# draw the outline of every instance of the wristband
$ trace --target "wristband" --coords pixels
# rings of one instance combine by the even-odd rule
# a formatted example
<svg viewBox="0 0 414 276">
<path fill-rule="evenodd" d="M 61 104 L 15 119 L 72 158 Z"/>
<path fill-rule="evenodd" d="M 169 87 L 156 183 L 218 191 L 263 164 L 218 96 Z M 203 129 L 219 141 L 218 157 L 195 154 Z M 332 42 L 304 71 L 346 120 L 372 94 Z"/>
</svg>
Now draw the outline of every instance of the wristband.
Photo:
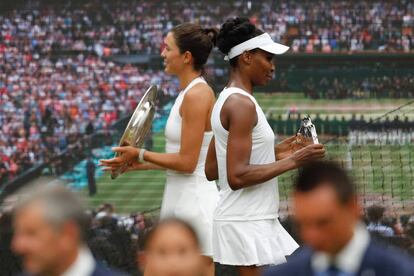
<svg viewBox="0 0 414 276">
<path fill-rule="evenodd" d="M 146 150 L 144 149 L 140 149 L 139 152 L 138 161 L 141 162 L 145 162 L 144 158 L 144 154 Z"/>
</svg>

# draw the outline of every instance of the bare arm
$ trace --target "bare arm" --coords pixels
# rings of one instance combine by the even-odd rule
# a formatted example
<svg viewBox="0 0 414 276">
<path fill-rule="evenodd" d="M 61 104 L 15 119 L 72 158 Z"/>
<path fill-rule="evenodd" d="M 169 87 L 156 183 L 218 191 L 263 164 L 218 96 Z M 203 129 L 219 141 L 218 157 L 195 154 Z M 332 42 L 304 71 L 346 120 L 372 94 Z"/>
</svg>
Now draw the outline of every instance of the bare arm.
<svg viewBox="0 0 414 276">
<path fill-rule="evenodd" d="M 227 149 L 227 176 L 230 187 L 235 190 L 259 184 L 269 180 L 283 173 L 296 168 L 305 160 L 318 158 L 324 155 L 324 150 L 322 145 L 309 149 L 305 148 L 295 153 L 290 157 L 269 164 L 257 165 L 249 164 L 250 160 L 252 145 L 252 131 L 257 122 L 257 116 L 254 103 L 248 97 L 236 95 L 238 96 L 231 96 L 226 102 L 222 111 L 223 115 L 222 119 L 227 122 L 229 134 Z"/>
<path fill-rule="evenodd" d="M 206 176 L 209 181 L 217 180 L 218 178 L 218 167 L 216 154 L 215 145 L 215 141 L 214 137 L 213 137 L 209 145 L 205 166 L 205 172 Z"/>
<path fill-rule="evenodd" d="M 144 156 L 144 160 L 149 162 L 159 167 L 153 167 L 153 165 L 147 165 L 151 168 L 158 168 L 160 167 L 177 171 L 189 173 L 193 172 L 197 165 L 207 120 L 208 120 L 211 107 L 214 102 L 214 94 L 210 87 L 204 84 L 198 84 L 188 91 L 185 96 L 181 107 L 182 119 L 181 140 L 180 151 L 177 153 L 161 153 L 145 151 Z M 109 160 L 102 160 L 101 163 L 106 166 L 113 167 L 119 166 L 126 163 L 130 163 L 137 159 L 139 151 L 132 147 L 118 147 L 113 150 L 124 153 L 120 157 Z"/>
<path fill-rule="evenodd" d="M 197 85 L 186 93 L 181 107 L 182 119 L 181 140 L 180 151 L 177 153 L 167 153 L 145 152 L 144 157 L 145 160 L 166 168 L 182 172 L 191 173 L 195 170 L 198 160 L 204 135 L 207 120 L 209 120 L 209 113 L 214 100 L 214 94 L 210 87 L 204 84 L 200 85 Z"/>
</svg>

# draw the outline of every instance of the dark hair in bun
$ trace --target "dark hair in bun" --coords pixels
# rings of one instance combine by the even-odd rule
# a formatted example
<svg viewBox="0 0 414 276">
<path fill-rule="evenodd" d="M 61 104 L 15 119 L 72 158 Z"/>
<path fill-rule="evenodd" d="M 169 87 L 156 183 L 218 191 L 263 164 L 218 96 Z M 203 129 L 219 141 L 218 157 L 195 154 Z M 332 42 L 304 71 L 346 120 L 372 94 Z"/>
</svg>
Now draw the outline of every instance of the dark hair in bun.
<svg viewBox="0 0 414 276">
<path fill-rule="evenodd" d="M 175 39 L 177 45 L 181 53 L 188 51 L 192 54 L 194 61 L 194 69 L 198 71 L 202 69 L 207 60 L 210 53 L 215 44 L 218 32 L 215 28 L 206 28 L 204 29 L 199 25 L 191 23 L 184 23 L 174 27 L 171 31 Z"/>
<path fill-rule="evenodd" d="M 218 34 L 218 30 L 215 28 L 204 28 L 203 31 L 206 35 L 210 37 L 211 41 L 213 44 L 214 47 L 216 44 Z"/>
<path fill-rule="evenodd" d="M 248 18 L 244 17 L 237 17 L 235 18 L 227 19 L 225 23 L 222 25 L 217 37 L 216 45 L 222 53 L 227 55 L 231 48 L 241 43 L 264 33 L 262 30 L 256 28 L 256 26 L 250 22 Z M 234 58 L 230 60 L 230 64 L 235 67 L 237 59 Z"/>
</svg>

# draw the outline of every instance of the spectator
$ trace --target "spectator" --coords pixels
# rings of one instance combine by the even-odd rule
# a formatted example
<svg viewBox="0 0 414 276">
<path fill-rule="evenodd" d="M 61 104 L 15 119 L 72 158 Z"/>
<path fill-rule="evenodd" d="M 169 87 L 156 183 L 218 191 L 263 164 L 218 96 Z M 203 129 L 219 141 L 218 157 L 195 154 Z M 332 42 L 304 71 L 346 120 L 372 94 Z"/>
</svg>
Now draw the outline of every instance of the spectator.
<svg viewBox="0 0 414 276">
<path fill-rule="evenodd" d="M 151 230 L 147 235 L 144 246 L 145 252 L 144 270 L 146 275 L 154 275 L 165 276 L 169 275 L 192 276 L 200 275 L 200 271 L 202 271 L 202 262 L 201 253 L 199 245 L 199 241 L 195 232 L 186 222 L 176 219 L 167 219 L 162 221 Z M 138 262 L 141 263 L 142 259 Z"/>
<path fill-rule="evenodd" d="M 18 203 L 15 209 L 14 227 L 15 233 L 13 238 L 12 247 L 15 252 L 22 256 L 25 270 L 29 273 L 41 275 L 120 275 L 97 263 L 85 245 L 85 238 L 84 234 L 87 226 L 87 222 L 84 213 L 83 204 L 77 197 L 64 187 L 60 186 L 47 186 L 43 187 L 33 187 L 21 192 L 21 196 L 22 200 Z"/>
<path fill-rule="evenodd" d="M 383 216 L 385 209 L 384 207 L 376 205 L 374 205 L 367 208 L 367 214 L 369 223 L 367 227 L 368 231 L 372 233 L 376 233 L 382 236 L 386 237 L 390 237 L 394 236 L 394 231 L 391 227 L 387 226 L 382 223 Z"/>
<path fill-rule="evenodd" d="M 354 185 L 344 170 L 334 163 L 319 161 L 305 166 L 299 173 L 294 185 L 294 195 L 295 217 L 299 227 L 299 232 L 306 246 L 293 256 L 288 263 L 270 269 L 265 275 L 341 275 L 345 274 L 356 275 L 374 274 L 378 276 L 407 275 L 414 275 L 414 262 L 401 252 L 381 246 L 371 239 L 365 227 L 360 221 L 360 207 L 356 197 Z"/>
</svg>

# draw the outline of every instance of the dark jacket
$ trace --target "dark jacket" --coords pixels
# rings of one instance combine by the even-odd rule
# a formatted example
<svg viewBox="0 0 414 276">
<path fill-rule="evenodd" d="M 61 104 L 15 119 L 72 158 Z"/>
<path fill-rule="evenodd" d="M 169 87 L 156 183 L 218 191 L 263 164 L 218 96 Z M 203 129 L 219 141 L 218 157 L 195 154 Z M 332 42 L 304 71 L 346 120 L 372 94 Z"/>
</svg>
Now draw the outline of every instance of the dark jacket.
<svg viewBox="0 0 414 276">
<path fill-rule="evenodd" d="M 371 276 L 414 276 L 414 259 L 412 259 L 403 253 L 395 249 L 391 249 L 371 240 L 369 245 L 365 253 L 360 267 L 357 273 L 358 276 L 370 275 Z M 269 268 L 263 275 L 266 276 L 311 276 L 315 275 L 311 267 L 311 258 L 313 251 L 307 247 L 301 249 L 284 264 Z"/>
</svg>

